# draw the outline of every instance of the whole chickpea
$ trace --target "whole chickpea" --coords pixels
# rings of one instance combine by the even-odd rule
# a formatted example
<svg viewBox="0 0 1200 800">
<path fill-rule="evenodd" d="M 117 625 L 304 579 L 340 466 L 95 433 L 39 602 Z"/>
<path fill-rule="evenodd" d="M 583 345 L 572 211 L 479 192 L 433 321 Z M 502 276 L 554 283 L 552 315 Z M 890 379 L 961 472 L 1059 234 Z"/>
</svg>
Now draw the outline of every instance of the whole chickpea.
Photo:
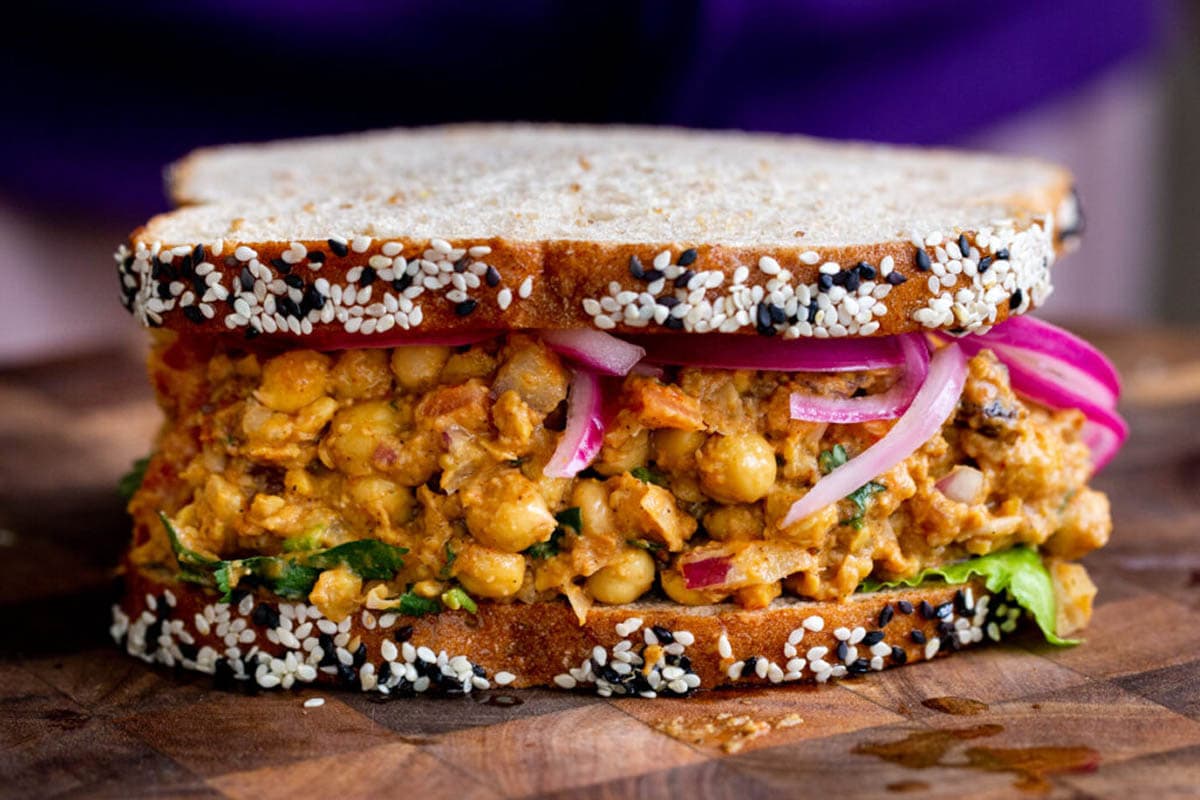
<svg viewBox="0 0 1200 800">
<path fill-rule="evenodd" d="M 308 350 L 288 351 L 270 360 L 263 366 L 261 383 L 254 396 L 271 410 L 287 413 L 292 413 L 325 395 L 330 359 L 326 355 Z"/>
<path fill-rule="evenodd" d="M 525 571 L 525 557 L 517 553 L 509 553 L 473 544 L 467 544 L 458 553 L 454 563 L 454 573 L 465 590 L 473 596 L 496 599 L 511 597 L 519 591 L 524 581 Z"/>
<path fill-rule="evenodd" d="M 397 385 L 403 390 L 414 393 L 426 390 L 436 385 L 441 371 L 451 354 L 450 347 L 431 345 L 409 345 L 396 347 L 392 352 L 390 363 Z"/>
<path fill-rule="evenodd" d="M 343 352 L 338 358 L 330 374 L 330 381 L 334 395 L 340 400 L 380 399 L 390 394 L 392 387 L 392 376 L 388 368 L 388 359 L 386 351 L 378 349 L 356 349 Z"/>
<path fill-rule="evenodd" d="M 645 550 L 629 547 L 619 553 L 616 559 L 587 578 L 586 586 L 591 595 L 598 601 L 609 604 L 623 604 L 633 602 L 652 587 L 656 571 L 654 560 Z"/>
<path fill-rule="evenodd" d="M 677 569 L 664 569 L 660 576 L 660 580 L 662 588 L 669 598 L 680 604 L 692 606 L 713 604 L 723 601 L 728 595 L 724 593 L 691 589 L 687 587 L 684 577 Z"/>
<path fill-rule="evenodd" d="M 373 458 L 381 442 L 397 433 L 401 422 L 399 413 L 387 403 L 382 401 L 367 401 L 343 409 L 336 414 L 330 424 L 330 430 L 321 442 L 319 454 L 324 464 L 353 476 L 364 476 L 374 472 Z"/>
<path fill-rule="evenodd" d="M 660 429 L 653 432 L 653 444 L 656 464 L 661 468 L 673 472 L 688 471 L 694 467 L 697 452 L 701 449 L 708 437 L 703 431 L 693 431 L 674 429 Z"/>
<path fill-rule="evenodd" d="M 719 502 L 730 503 L 749 503 L 764 498 L 774 484 L 776 476 L 776 464 L 774 450 L 764 437 L 756 433 L 742 433 L 725 436 L 715 435 L 708 440 L 697 455 L 697 462 L 704 491 Z"/>
<path fill-rule="evenodd" d="M 615 515 L 608 502 L 608 491 L 602 483 L 592 478 L 578 481 L 572 493 L 572 504 L 580 508 L 583 535 L 605 536 L 613 533 L 616 529 Z"/>
<path fill-rule="evenodd" d="M 472 535 L 480 544 L 500 550 L 517 553 L 536 543 L 549 540 L 557 524 L 537 486 L 517 470 L 506 470 L 467 490 L 464 496 L 466 523 Z"/>
</svg>

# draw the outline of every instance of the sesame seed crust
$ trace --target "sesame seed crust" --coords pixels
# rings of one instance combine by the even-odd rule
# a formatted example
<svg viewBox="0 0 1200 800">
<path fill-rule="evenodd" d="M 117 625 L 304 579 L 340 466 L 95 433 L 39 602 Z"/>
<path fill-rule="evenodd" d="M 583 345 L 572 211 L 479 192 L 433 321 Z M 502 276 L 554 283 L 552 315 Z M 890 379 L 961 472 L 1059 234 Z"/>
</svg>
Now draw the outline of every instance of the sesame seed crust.
<svg viewBox="0 0 1200 800">
<path fill-rule="evenodd" d="M 663 602 L 595 607 L 581 626 L 566 603 L 514 604 L 480 603 L 477 615 L 452 610 L 417 618 L 369 609 L 335 623 L 305 603 L 241 591 L 224 603 L 209 589 L 173 581 L 169 572 L 141 570 L 127 564 L 124 598 L 113 609 L 112 637 L 130 654 L 150 663 L 205 672 L 223 681 L 253 682 L 261 688 L 290 688 L 299 684 L 321 684 L 400 697 L 427 692 L 461 694 L 497 687 L 551 686 L 591 691 L 603 696 L 682 697 L 703 689 L 742 684 L 825 683 L 948 654 L 988 639 L 995 641 L 1016 629 L 1022 611 L 978 582 L 961 586 L 936 585 L 856 596 L 841 604 L 777 600 L 767 609 L 746 612 L 732 605 L 685 607 Z"/>
<path fill-rule="evenodd" d="M 907 238 L 880 244 L 817 250 L 801 246 L 764 253 L 750 248 L 700 244 L 611 244 L 565 241 L 542 242 L 369 239 L 332 236 L 323 241 L 251 243 L 231 241 L 175 244 L 147 241 L 140 231 L 115 254 L 123 304 L 143 325 L 195 332 L 295 338 L 381 345 L 413 335 L 464 330 L 591 327 L 614 332 L 714 332 L 805 338 L 888 335 L 934 329 L 955 333 L 982 332 L 1011 315 L 1024 313 L 1042 304 L 1051 292 L 1050 269 L 1058 254 L 1083 228 L 1077 200 L 1066 188 L 1047 211 L 969 231 L 908 232 Z"/>
</svg>

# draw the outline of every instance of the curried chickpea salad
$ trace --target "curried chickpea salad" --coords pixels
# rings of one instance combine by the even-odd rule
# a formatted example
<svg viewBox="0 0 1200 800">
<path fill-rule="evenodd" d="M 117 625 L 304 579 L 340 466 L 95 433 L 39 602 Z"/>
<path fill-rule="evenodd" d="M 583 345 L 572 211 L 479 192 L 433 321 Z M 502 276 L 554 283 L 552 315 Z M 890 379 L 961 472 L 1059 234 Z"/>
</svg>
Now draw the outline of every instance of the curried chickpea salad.
<svg viewBox="0 0 1200 800">
<path fill-rule="evenodd" d="M 899 377 L 891 370 L 827 374 L 685 368 L 602 380 L 606 425 L 602 448 L 590 467 L 571 479 L 542 474 L 563 432 L 572 369 L 533 334 L 513 333 L 458 347 L 422 345 L 339 351 L 249 349 L 245 342 L 157 332 L 148 368 L 166 420 L 143 480 L 129 503 L 137 527 L 131 562 L 230 591 L 257 586 L 310 602 L 335 621 L 364 608 L 419 613 L 496 602 L 538 602 L 565 596 L 582 619 L 593 603 L 626 604 L 650 595 L 689 606 L 727 601 L 754 610 L 783 595 L 831 601 L 849 596 L 866 580 L 899 580 L 952 561 L 1028 544 L 1069 574 L 1069 562 L 1104 544 L 1112 527 L 1106 498 L 1086 486 L 1091 470 L 1080 411 L 1045 409 L 1013 395 L 1005 368 L 986 349 L 971 359 L 958 408 L 937 434 L 899 464 L 833 505 L 789 526 L 782 524 L 790 506 L 823 476 L 881 439 L 893 423 L 885 420 L 843 425 L 792 420 L 788 399 L 794 391 L 847 398 L 886 391 Z M 736 565 L 725 582 L 690 589 L 681 566 L 716 556 Z"/>
</svg>

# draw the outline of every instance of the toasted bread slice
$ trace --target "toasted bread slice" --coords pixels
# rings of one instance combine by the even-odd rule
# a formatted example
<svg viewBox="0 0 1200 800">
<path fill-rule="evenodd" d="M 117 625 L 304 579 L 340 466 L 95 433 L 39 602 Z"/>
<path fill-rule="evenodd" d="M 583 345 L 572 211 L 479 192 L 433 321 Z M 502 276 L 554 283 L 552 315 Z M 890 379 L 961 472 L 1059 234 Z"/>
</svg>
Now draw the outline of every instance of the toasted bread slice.
<svg viewBox="0 0 1200 800">
<path fill-rule="evenodd" d="M 343 337 L 343 347 L 463 329 L 596 328 L 618 331 L 764 334 L 788 337 L 876 336 L 932 329 L 976 331 L 1040 304 L 1050 292 L 1050 267 L 1063 243 L 1079 228 L 1078 208 L 1066 170 L 1029 159 L 727 132 L 519 125 L 487 125 L 393 131 L 197 151 L 171 170 L 170 191 L 185 207 L 151 219 L 117 255 L 125 302 L 144 322 L 189 331 L 239 331 L 249 335 Z"/>
</svg>

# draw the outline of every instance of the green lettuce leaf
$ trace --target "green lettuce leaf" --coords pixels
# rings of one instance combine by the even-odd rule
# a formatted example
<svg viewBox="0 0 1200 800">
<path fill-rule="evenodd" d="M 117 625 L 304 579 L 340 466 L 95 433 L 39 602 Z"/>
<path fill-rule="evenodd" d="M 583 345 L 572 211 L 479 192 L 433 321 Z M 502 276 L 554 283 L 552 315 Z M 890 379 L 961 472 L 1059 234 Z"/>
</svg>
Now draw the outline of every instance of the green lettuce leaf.
<svg viewBox="0 0 1200 800">
<path fill-rule="evenodd" d="M 1055 645 L 1076 645 L 1080 640 L 1060 638 L 1056 632 L 1056 603 L 1051 576 L 1036 551 L 1020 546 L 961 562 L 930 568 L 911 578 L 888 582 L 866 581 L 859 587 L 859 591 L 875 591 L 879 589 L 917 586 L 930 579 L 940 579 L 950 584 L 965 583 L 973 577 L 982 577 L 988 589 L 995 593 L 1007 591 L 1015 602 L 1032 616 L 1048 642 Z"/>
</svg>

